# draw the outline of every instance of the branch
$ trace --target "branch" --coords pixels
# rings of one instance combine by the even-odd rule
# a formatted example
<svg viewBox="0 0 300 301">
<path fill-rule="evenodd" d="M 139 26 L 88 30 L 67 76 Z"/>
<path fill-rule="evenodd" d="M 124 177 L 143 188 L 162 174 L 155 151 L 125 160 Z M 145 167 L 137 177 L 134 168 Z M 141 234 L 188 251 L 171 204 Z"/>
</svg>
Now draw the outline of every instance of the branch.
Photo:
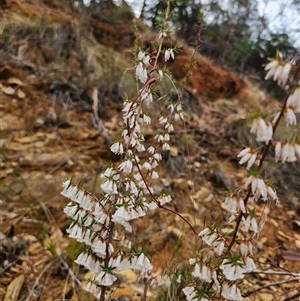
<svg viewBox="0 0 300 301">
<path fill-rule="evenodd" d="M 300 280 L 300 276 L 292 278 L 291 278 L 284 280 L 271 283 L 264 285 L 253 290 L 245 293 L 243 296 L 243 297 L 247 297 L 254 293 L 255 293 L 263 289 L 268 288 L 274 286 L 283 284 L 295 281 Z"/>
<path fill-rule="evenodd" d="M 249 273 L 247 274 L 259 274 L 276 275 L 287 275 L 296 277 L 300 277 L 300 273 L 294 273 L 286 271 L 278 271 L 270 270 L 262 271 L 264 270 L 259 270 L 255 269 L 257 270 L 252 271 Z"/>
</svg>

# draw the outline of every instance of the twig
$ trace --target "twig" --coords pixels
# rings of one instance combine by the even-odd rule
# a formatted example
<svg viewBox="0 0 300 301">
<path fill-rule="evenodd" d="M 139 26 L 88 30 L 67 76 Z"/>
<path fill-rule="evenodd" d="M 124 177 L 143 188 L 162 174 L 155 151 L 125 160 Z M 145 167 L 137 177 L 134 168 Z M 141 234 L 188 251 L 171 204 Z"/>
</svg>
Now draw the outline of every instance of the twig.
<svg viewBox="0 0 300 301">
<path fill-rule="evenodd" d="M 250 274 L 260 274 L 277 275 L 287 275 L 296 277 L 300 277 L 300 273 L 294 273 L 286 271 L 281 271 L 265 270 L 267 271 L 259 270 L 254 270 L 249 273 Z"/>
<path fill-rule="evenodd" d="M 300 276 L 298 277 L 291 278 L 284 280 L 280 281 L 267 284 L 257 288 L 258 289 L 251 290 L 253 291 L 246 292 L 243 296 L 243 297 L 247 297 L 254 293 L 266 288 L 268 288 L 274 286 L 283 284 L 295 281 L 300 280 Z"/>
<path fill-rule="evenodd" d="M 300 298 L 300 292 L 297 292 L 296 294 L 283 300 L 284 301 L 289 301 L 296 300 L 299 296 Z"/>
</svg>

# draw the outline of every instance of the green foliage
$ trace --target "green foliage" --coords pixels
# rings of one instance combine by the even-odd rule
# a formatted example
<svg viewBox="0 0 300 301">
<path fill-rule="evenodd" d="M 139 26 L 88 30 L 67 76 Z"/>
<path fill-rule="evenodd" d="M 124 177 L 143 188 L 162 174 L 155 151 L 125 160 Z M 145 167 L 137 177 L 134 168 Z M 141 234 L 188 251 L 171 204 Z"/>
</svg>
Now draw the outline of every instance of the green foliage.
<svg viewBox="0 0 300 301">
<path fill-rule="evenodd" d="M 253 73 L 259 73 L 263 78 L 264 74 L 262 66 L 266 61 L 268 57 L 272 57 L 277 50 L 281 51 L 285 57 L 295 53 L 296 50 L 289 36 L 286 32 L 274 32 L 269 29 L 266 15 L 262 16 L 258 11 L 258 0 L 231 0 L 228 7 L 225 6 L 223 1 L 210 1 L 204 4 L 199 0 L 177 0 L 172 3 L 173 16 L 172 17 L 172 25 L 177 29 L 177 35 L 188 43 L 194 44 L 195 39 L 197 35 L 197 25 L 200 12 L 204 21 L 203 31 L 201 33 L 201 53 L 229 66 L 231 68 L 241 71 L 245 71 Z M 154 3 L 150 1 L 146 1 L 147 4 L 141 17 L 150 22 L 154 28 L 157 26 L 156 18 L 162 14 L 165 7 L 165 1 L 161 0 Z M 273 87 L 276 95 L 278 94 L 278 89 Z"/>
<path fill-rule="evenodd" d="M 120 24 L 124 23 L 130 23 L 134 16 L 131 7 L 123 0 L 120 5 L 116 5 L 113 0 L 102 0 L 100 1 L 90 1 L 90 5 L 86 6 L 82 4 L 81 5 L 84 11 L 91 15 L 91 17 L 102 21 L 114 24 L 116 23 Z"/>
</svg>

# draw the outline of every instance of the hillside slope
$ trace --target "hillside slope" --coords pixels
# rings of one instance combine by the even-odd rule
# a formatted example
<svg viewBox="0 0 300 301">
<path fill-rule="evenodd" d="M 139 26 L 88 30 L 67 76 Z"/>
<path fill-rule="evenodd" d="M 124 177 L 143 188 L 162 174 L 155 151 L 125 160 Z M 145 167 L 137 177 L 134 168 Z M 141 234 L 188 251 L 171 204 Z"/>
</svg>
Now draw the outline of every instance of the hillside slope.
<svg viewBox="0 0 300 301">
<path fill-rule="evenodd" d="M 0 53 L 1 179 L 0 274 L 0 300 L 94 300 L 82 291 L 77 281 L 86 281 L 89 275 L 84 269 L 74 266 L 72 262 L 80 247 L 66 238 L 65 233 L 68 222 L 62 211 L 68 201 L 60 195 L 62 181 L 69 177 L 75 177 L 91 189 L 99 187 L 99 176 L 108 162 L 120 160 L 109 149 L 110 142 L 119 135 L 122 124 L 121 114 L 123 98 L 133 96 L 136 90 L 132 74 L 132 49 L 137 38 L 144 47 L 149 47 L 155 34 L 137 19 L 137 30 L 133 30 L 130 20 L 106 22 L 90 18 L 78 9 L 56 4 L 60 1 L 1 0 L 0 5 Z M 188 217 L 200 229 L 205 219 L 223 215 L 221 209 L 216 209 L 223 198 L 223 191 L 228 188 L 234 189 L 243 183 L 247 174 L 238 164 L 236 155 L 249 138 L 245 118 L 250 111 L 262 108 L 276 111 L 277 102 L 270 99 L 245 77 L 213 65 L 209 60 L 197 55 L 193 75 L 185 87 L 182 101 L 186 114 L 185 125 L 178 125 L 172 138 L 174 143 L 170 153 L 166 154 L 161 171 L 163 175 L 161 186 L 171 191 L 174 196 L 174 208 Z M 300 250 L 299 222 L 300 218 L 299 191 L 299 171 L 296 165 L 275 167 L 270 163 L 269 177 L 276 176 L 276 183 L 283 187 L 280 206 L 272 208 L 267 227 L 262 233 L 257 248 L 264 269 L 269 262 L 275 262 L 277 250 Z M 140 230 L 139 241 L 147 240 L 153 252 L 156 273 L 169 268 L 176 262 L 186 259 L 193 247 L 187 242 L 195 240 L 188 228 L 175 218 L 157 210 L 150 218 L 146 230 L 144 224 L 137 224 Z M 120 300 L 139 300 L 142 293 L 142 284 L 134 284 L 135 275 L 130 273 L 121 276 L 114 296 Z M 245 300 L 282 300 L 299 289 L 299 283 L 288 283 L 251 296 Z M 184 45 L 169 67 L 177 85 L 185 75 L 184 65 L 190 60 L 192 49 Z M 265 275 L 256 275 L 245 282 L 245 288 L 263 285 L 266 281 Z M 162 82 L 160 94 L 176 93 L 168 82 Z M 146 135 L 150 143 L 155 134 L 155 123 Z M 285 266 L 292 271 L 299 271 L 299 264 L 291 265 Z M 149 290 L 149 300 L 155 300 L 157 292 Z M 163 110 L 160 103 L 152 107 L 158 114 Z M 187 233 L 184 239 L 178 239 L 178 233 Z M 99 100 L 98 104 L 93 97 L 95 90 Z M 8 299 L 15 289 L 15 298 Z M 282 279 L 275 275 L 273 281 Z"/>
</svg>

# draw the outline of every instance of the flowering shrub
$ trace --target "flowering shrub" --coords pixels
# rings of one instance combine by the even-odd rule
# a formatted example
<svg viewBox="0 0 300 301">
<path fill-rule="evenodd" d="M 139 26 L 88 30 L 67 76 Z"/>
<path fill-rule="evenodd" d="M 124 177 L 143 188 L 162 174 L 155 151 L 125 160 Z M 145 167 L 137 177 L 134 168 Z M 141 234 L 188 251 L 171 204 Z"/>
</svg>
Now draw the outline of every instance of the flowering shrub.
<svg viewBox="0 0 300 301">
<path fill-rule="evenodd" d="M 131 268 L 139 274 L 139 279 L 147 283 L 152 282 L 151 272 L 153 268 L 148 250 L 144 248 L 137 249 L 127 237 L 132 231 L 132 221 L 144 217 L 149 210 L 160 208 L 177 215 L 190 225 L 192 229 L 209 248 L 205 256 L 199 254 L 189 260 L 190 270 L 190 283 L 182 290 L 187 300 L 212 300 L 216 299 L 243 300 L 239 287 L 240 281 L 249 273 L 256 269 L 252 244 L 253 237 L 261 231 L 266 221 L 266 216 L 259 219 L 254 206 L 248 206 L 261 200 L 268 203 L 279 202 L 276 191 L 271 182 L 264 179 L 260 171 L 270 148 L 275 147 L 275 161 L 290 162 L 300 159 L 300 139 L 297 135 L 286 141 L 274 141 L 273 137 L 280 120 L 284 119 L 287 126 L 297 124 L 295 113 L 300 112 L 300 83 L 299 79 L 300 67 L 295 65 L 294 61 L 283 62 L 279 55 L 264 68 L 268 71 L 266 79 L 273 78 L 280 85 L 289 85 L 287 96 L 280 112 L 271 120 L 263 113 L 256 113 L 251 116 L 253 120 L 250 132 L 256 136 L 256 141 L 261 143 L 260 147 L 248 146 L 237 155 L 241 164 L 245 164 L 249 172 L 249 176 L 243 187 L 226 195 L 223 206 L 228 213 L 228 220 L 233 226 L 233 231 L 225 234 L 217 223 L 209 224 L 198 234 L 187 220 L 180 214 L 164 205 L 172 201 L 171 196 L 163 192 L 158 194 L 151 184 L 159 175 L 157 167 L 162 159 L 162 152 L 170 149 L 170 135 L 174 130 L 174 122 L 185 119 L 179 97 L 177 102 L 168 104 L 168 116 L 162 116 L 155 120 L 162 128 L 155 137 L 155 143 L 148 148 L 145 143 L 144 131 L 153 121 L 154 116 L 147 109 L 152 102 L 156 100 L 155 87 L 166 74 L 164 63 L 171 59 L 174 60 L 178 47 L 163 49 L 163 41 L 172 34 L 168 24 L 170 10 L 170 1 L 169 1 L 161 28 L 154 42 L 152 51 L 138 49 L 135 61 L 135 76 L 139 86 L 136 98 L 124 100 L 123 117 L 124 125 L 122 134 L 111 146 L 111 151 L 122 157 L 120 165 L 110 164 L 102 174 L 101 194 L 98 198 L 70 180 L 64 181 L 62 194 L 71 200 L 63 211 L 73 221 L 66 232 L 72 237 L 86 246 L 74 262 L 94 272 L 96 276 L 88 282 L 86 289 L 100 300 L 109 300 L 108 287 L 112 286 L 117 279 L 117 272 Z M 295 71 L 293 80 L 288 82 L 291 70 Z M 168 281 L 162 277 L 157 280 L 158 284 Z"/>
</svg>

